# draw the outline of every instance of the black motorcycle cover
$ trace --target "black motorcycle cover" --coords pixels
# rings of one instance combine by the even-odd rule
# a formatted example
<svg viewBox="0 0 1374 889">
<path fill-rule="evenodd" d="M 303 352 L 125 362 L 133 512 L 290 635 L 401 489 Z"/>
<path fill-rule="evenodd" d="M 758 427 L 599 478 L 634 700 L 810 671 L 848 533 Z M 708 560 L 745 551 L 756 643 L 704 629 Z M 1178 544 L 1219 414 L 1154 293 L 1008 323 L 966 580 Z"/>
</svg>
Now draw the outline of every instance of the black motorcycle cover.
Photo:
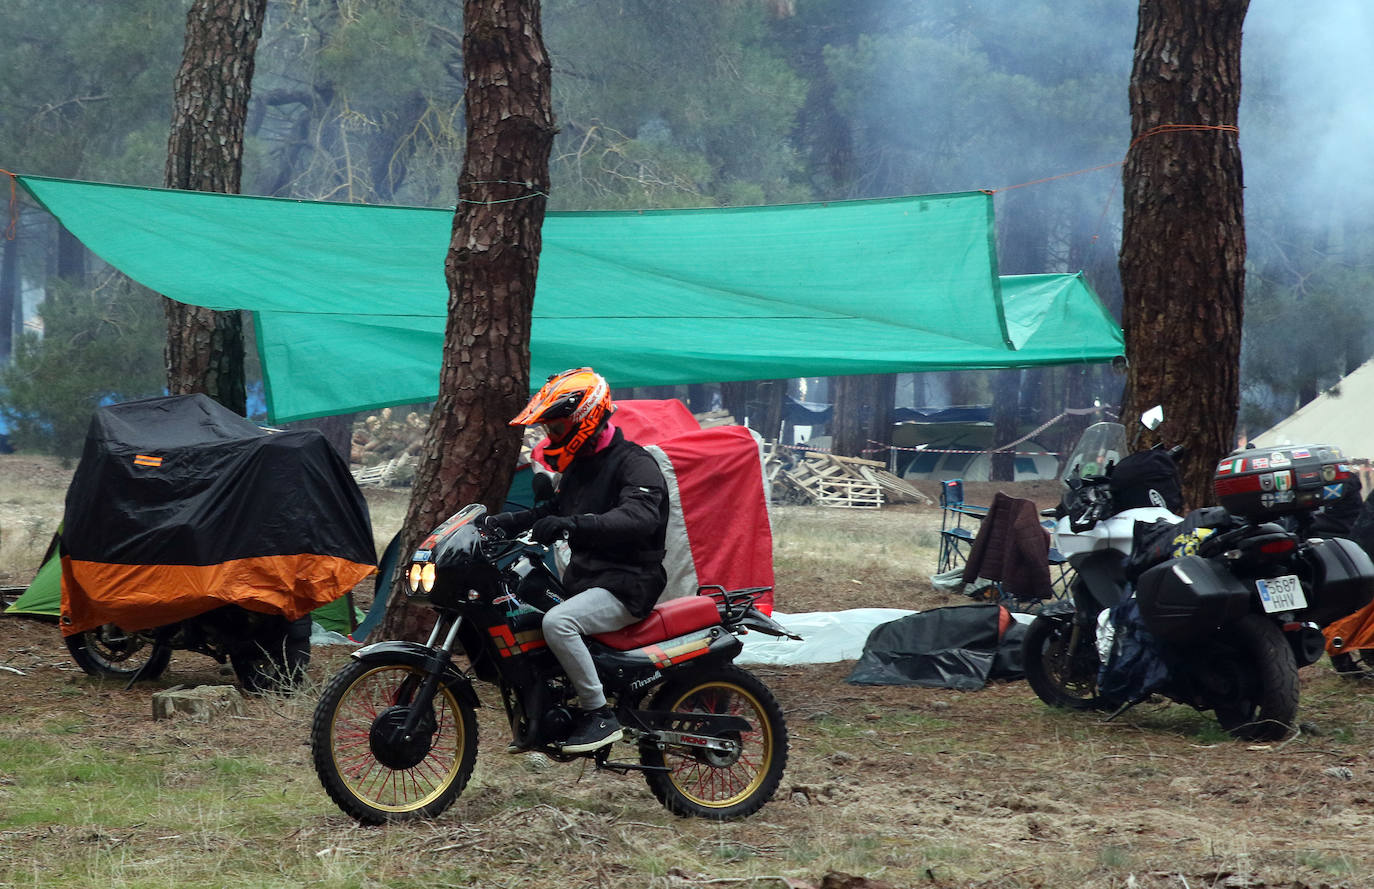
<svg viewBox="0 0 1374 889">
<path fill-rule="evenodd" d="M 317 430 L 277 432 L 262 428 L 200 394 L 149 399 L 99 408 L 92 419 L 82 456 L 66 496 L 62 537 L 62 632 L 68 636 L 109 622 L 131 631 L 166 625 L 229 603 L 294 620 L 337 598 L 375 570 L 376 557 L 366 503 L 343 460 Z"/>
<path fill-rule="evenodd" d="M 892 685 L 966 689 L 982 689 L 989 680 L 1012 680 L 1024 677 L 1020 653 L 1026 626 L 1015 621 L 1005 607 L 994 604 L 943 607 L 913 614 L 876 626 L 869 634 L 861 656 L 846 681 L 856 685 Z"/>
</svg>

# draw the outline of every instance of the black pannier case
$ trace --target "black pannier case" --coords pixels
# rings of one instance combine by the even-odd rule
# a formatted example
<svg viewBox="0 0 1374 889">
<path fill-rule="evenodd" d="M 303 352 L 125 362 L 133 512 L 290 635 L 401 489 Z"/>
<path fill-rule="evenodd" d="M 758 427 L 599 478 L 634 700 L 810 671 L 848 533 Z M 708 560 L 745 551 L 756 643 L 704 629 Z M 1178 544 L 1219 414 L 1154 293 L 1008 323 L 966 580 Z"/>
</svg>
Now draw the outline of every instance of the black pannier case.
<svg viewBox="0 0 1374 889">
<path fill-rule="evenodd" d="M 1313 541 L 1307 551 L 1307 559 L 1312 568 L 1312 590 L 1320 590 L 1320 600 L 1309 602 L 1309 607 L 1303 614 L 1303 618 L 1323 626 L 1361 609 L 1374 598 L 1374 562 L 1361 546 L 1353 541 L 1341 537 Z"/>
<path fill-rule="evenodd" d="M 1200 556 L 1190 555 L 1169 561 L 1149 569 L 1140 576 L 1137 589 L 1141 617 L 1147 629 L 1163 641 L 1183 642 L 1202 635 L 1249 612 L 1252 586 L 1236 578 L 1223 568 Z"/>
</svg>

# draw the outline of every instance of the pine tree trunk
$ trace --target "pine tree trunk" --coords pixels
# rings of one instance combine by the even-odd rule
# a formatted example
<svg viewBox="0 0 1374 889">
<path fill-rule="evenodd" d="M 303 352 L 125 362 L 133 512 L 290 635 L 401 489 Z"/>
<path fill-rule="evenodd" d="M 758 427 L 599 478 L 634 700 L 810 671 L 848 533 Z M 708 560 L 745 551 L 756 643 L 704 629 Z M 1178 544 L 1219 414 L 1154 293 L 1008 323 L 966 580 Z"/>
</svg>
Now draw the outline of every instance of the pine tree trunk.
<svg viewBox="0 0 1374 889">
<path fill-rule="evenodd" d="M 1124 293 L 1123 318 L 1129 364 L 1123 421 L 1129 424 L 1154 403 L 1164 406 L 1166 419 L 1157 436 L 1187 447 L 1183 468 L 1185 500 L 1194 507 L 1212 502 L 1211 477 L 1216 461 L 1231 450 L 1239 400 L 1239 368 L 1246 246 L 1242 208 L 1242 166 L 1236 127 L 1241 91 L 1241 38 L 1248 0 L 1141 0 L 1130 93 L 1133 139 L 1124 168 L 1124 223 L 1120 265 Z"/>
<path fill-rule="evenodd" d="M 13 352 L 14 343 L 20 332 L 19 320 L 21 313 L 18 266 L 19 262 L 19 240 L 15 239 L 5 239 L 3 245 L 3 254 L 0 258 L 0 364 L 7 364 Z"/>
<path fill-rule="evenodd" d="M 239 193 L 244 135 L 256 49 L 265 17 L 266 0 L 194 0 L 188 13 L 183 60 L 175 80 L 175 101 L 164 183 L 169 188 L 221 193 Z M 165 356 L 170 394 L 203 392 L 239 414 L 246 414 L 242 317 L 238 311 L 221 312 L 164 300 L 168 329 Z"/>
<path fill-rule="evenodd" d="M 833 440 L 832 449 L 835 454 L 886 461 L 892 437 L 892 421 L 896 379 L 894 374 L 842 376 L 833 379 L 834 389 L 832 422 Z"/>
<path fill-rule="evenodd" d="M 529 399 L 529 336 L 548 187 L 548 162 L 555 132 L 550 93 L 550 64 L 541 35 L 539 0 L 466 0 L 463 51 L 468 129 L 464 165 L 458 181 L 459 200 L 445 272 L 449 287 L 448 318 L 438 399 L 433 410 L 402 533 L 403 552 L 409 553 L 436 524 L 464 503 L 479 502 L 496 509 L 504 501 L 517 459 L 521 432 L 507 424 Z M 424 609 L 411 607 L 404 596 L 393 594 L 380 632 L 388 639 L 421 637 L 430 618 Z"/>
</svg>

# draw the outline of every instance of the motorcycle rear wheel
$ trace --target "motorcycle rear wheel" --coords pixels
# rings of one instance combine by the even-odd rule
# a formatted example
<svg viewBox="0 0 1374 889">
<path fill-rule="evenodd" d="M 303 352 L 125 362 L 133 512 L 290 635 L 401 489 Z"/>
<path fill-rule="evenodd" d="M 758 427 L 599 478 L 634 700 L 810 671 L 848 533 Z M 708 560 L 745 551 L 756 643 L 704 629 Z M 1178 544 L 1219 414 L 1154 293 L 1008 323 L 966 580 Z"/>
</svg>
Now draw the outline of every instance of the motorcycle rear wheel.
<svg viewBox="0 0 1374 889">
<path fill-rule="evenodd" d="M 692 674 L 665 687 L 654 698 L 651 709 L 696 713 L 728 714 L 745 718 L 752 728 L 734 739 L 739 745 L 738 755 L 719 756 L 695 748 L 668 746 L 665 750 L 645 741 L 640 747 L 641 763 L 646 766 L 667 767 L 668 771 L 646 771 L 646 782 L 657 799 L 673 814 L 719 820 L 728 820 L 752 815 L 772 797 L 780 783 L 788 756 L 788 731 L 781 708 L 767 686 L 747 671 L 729 665 Z"/>
<path fill-rule="evenodd" d="M 107 679 L 130 680 L 136 676 L 140 680 L 155 680 L 164 673 L 171 659 L 172 651 L 170 647 L 156 642 L 142 633 L 128 633 L 112 623 L 66 637 L 65 643 L 73 659 L 83 671 L 93 676 Z"/>
<path fill-rule="evenodd" d="M 1029 626 L 1023 641 L 1023 667 L 1028 685 L 1042 701 L 1052 707 L 1076 710 L 1111 709 L 1116 704 L 1099 694 L 1098 680 L 1101 664 L 1096 645 L 1096 626 L 1091 624 L 1081 628 L 1075 652 L 1069 650 L 1072 639 L 1073 618 L 1038 616 Z"/>
<path fill-rule="evenodd" d="M 1299 701 L 1299 679 L 1297 665 L 1291 647 L 1282 632 L 1272 619 L 1254 613 L 1245 615 L 1232 625 L 1232 630 L 1248 661 L 1239 665 L 1240 697 L 1217 704 L 1213 709 L 1221 726 L 1237 739 L 1253 741 L 1279 740 L 1288 736 L 1295 725 Z"/>
<path fill-rule="evenodd" d="M 230 651 L 229 658 L 236 675 L 245 692 L 250 694 L 285 693 L 294 689 L 304 677 L 309 664 L 311 651 L 310 639 L 311 619 L 307 616 L 293 622 L 278 617 L 262 616 L 253 639 L 243 642 Z"/>
<path fill-rule="evenodd" d="M 423 671 L 409 664 L 350 661 L 325 687 L 311 723 L 311 742 L 314 767 L 326 792 L 344 812 L 364 824 L 437 817 L 461 794 L 472 774 L 477 750 L 477 727 L 473 708 L 457 699 L 451 690 L 441 684 L 430 701 L 418 703 L 427 709 L 411 741 L 388 737 L 388 729 L 396 729 L 404 718 L 423 679 Z"/>
</svg>

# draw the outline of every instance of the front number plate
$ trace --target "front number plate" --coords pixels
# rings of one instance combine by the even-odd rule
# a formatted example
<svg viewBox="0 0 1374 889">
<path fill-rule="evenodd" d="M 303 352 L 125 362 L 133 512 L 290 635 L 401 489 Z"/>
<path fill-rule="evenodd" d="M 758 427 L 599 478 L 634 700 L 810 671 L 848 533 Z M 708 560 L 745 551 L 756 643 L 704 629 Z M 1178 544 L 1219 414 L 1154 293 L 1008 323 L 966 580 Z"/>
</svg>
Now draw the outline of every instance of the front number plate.
<svg viewBox="0 0 1374 889">
<path fill-rule="evenodd" d="M 1299 610 L 1308 606 L 1298 577 L 1294 575 L 1286 575 L 1257 581 L 1257 587 L 1266 613 L 1273 613 Z"/>
</svg>

